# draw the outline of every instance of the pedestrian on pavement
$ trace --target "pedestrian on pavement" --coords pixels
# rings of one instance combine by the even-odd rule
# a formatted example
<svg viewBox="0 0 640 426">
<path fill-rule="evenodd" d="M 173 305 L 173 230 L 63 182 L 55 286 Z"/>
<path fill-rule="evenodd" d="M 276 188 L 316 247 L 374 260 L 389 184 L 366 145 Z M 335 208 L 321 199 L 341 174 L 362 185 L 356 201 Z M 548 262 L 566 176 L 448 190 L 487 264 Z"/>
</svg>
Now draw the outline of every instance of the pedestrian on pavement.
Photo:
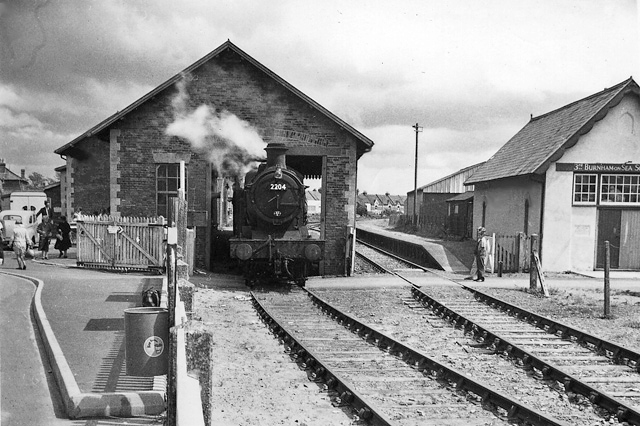
<svg viewBox="0 0 640 426">
<path fill-rule="evenodd" d="M 67 221 L 66 216 L 61 216 L 61 221 L 58 227 L 56 235 L 56 242 L 54 246 L 55 249 L 59 250 L 59 257 L 67 258 L 67 250 L 72 246 L 70 238 L 71 227 Z"/>
<path fill-rule="evenodd" d="M 37 219 L 39 215 L 42 215 L 44 219 L 45 216 L 49 217 L 50 221 L 53 217 L 53 212 L 50 206 L 50 204 L 48 200 L 47 199 L 44 203 L 45 205 L 37 212 L 36 217 Z"/>
<path fill-rule="evenodd" d="M 0 220 L 0 264 L 1 266 L 4 262 L 4 228 L 2 223 Z"/>
<path fill-rule="evenodd" d="M 83 214 L 82 209 L 81 207 L 78 207 L 76 211 L 74 213 L 72 217 L 72 222 L 75 222 L 80 219 L 80 218 Z"/>
<path fill-rule="evenodd" d="M 49 216 L 43 216 L 42 223 L 38 224 L 37 231 L 40 236 L 39 245 L 39 249 L 42 253 L 42 259 L 48 259 L 48 254 L 50 242 L 53 235 L 54 229 Z"/>
<path fill-rule="evenodd" d="M 478 281 L 485 282 L 484 273 L 485 266 L 486 246 L 486 242 L 484 237 L 486 232 L 485 228 L 481 226 L 477 231 L 477 240 L 474 255 L 475 253 L 475 257 L 477 269 L 477 276 L 473 281 Z"/>
<path fill-rule="evenodd" d="M 19 216 L 15 221 L 14 229 L 13 230 L 13 234 L 10 240 L 10 245 L 12 245 L 15 253 L 18 264 L 18 269 L 25 270 L 26 268 L 25 256 L 27 249 L 29 245 L 29 241 L 27 233 L 27 229 L 22 225 L 22 220 Z"/>
</svg>

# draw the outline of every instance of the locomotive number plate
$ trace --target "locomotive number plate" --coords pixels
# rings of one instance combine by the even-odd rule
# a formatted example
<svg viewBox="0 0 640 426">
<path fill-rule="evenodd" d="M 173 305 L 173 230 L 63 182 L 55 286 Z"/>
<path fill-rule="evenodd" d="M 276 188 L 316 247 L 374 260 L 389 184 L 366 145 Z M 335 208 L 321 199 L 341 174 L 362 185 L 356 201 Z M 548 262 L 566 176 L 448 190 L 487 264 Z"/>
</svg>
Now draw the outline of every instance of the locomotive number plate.
<svg viewBox="0 0 640 426">
<path fill-rule="evenodd" d="M 286 191 L 286 184 L 284 183 L 271 183 L 270 188 L 270 190 L 275 191 Z"/>
</svg>

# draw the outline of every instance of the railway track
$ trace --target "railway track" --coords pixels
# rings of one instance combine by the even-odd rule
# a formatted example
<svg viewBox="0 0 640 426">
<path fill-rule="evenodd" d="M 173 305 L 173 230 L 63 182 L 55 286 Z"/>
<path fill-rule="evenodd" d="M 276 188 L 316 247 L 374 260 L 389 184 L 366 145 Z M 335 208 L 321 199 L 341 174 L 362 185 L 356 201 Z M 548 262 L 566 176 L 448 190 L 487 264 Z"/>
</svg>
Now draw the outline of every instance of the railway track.
<svg viewBox="0 0 640 426">
<path fill-rule="evenodd" d="M 413 309 L 422 308 L 437 315 L 474 338 L 480 346 L 517 364 L 552 388 L 571 395 L 579 395 L 583 399 L 613 415 L 616 421 L 640 426 L 640 353 L 573 328 L 499 300 L 471 287 L 459 285 L 436 289 L 411 287 L 412 299 L 405 299 L 403 303 Z"/>
<path fill-rule="evenodd" d="M 462 327 L 494 351 L 516 360 L 525 368 L 547 380 L 554 380 L 566 391 L 577 393 L 587 398 L 593 403 L 615 414 L 619 421 L 626 421 L 635 425 L 640 425 L 640 375 L 638 371 L 640 354 L 620 345 L 600 339 L 594 336 L 496 299 L 477 290 L 464 287 L 458 288 L 452 287 L 447 292 L 439 291 L 436 298 L 429 289 L 418 289 L 414 287 L 411 291 L 414 297 L 458 327 Z M 474 294 L 472 298 L 465 297 L 470 293 Z"/>
<path fill-rule="evenodd" d="M 291 354 L 307 372 L 311 379 L 323 382 L 335 405 L 351 404 L 361 423 L 377 425 L 549 425 L 570 425 L 507 395 L 431 358 L 406 344 L 385 334 L 330 305 L 309 291 L 293 287 L 287 291 L 251 292 L 254 304 L 263 320 L 284 343 Z"/>
<path fill-rule="evenodd" d="M 397 274 L 401 272 L 423 272 L 427 270 L 426 268 L 379 249 L 361 241 L 358 241 L 356 247 L 356 254 L 358 262 L 356 268 L 360 271 L 364 272 Z"/>
</svg>

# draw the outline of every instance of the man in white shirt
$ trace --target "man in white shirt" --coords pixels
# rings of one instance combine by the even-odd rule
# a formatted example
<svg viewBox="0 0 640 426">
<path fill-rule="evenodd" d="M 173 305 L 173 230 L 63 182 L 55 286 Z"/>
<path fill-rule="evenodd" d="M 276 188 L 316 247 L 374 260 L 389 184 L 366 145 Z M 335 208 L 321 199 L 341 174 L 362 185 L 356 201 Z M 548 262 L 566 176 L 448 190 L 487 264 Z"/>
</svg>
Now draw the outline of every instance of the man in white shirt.
<svg viewBox="0 0 640 426">
<path fill-rule="evenodd" d="M 4 262 L 4 228 L 2 223 L 0 220 L 0 264 L 1 266 Z"/>
<path fill-rule="evenodd" d="M 14 250 L 18 264 L 18 269 L 25 270 L 26 268 L 25 256 L 29 243 L 29 241 L 26 228 L 22 225 L 22 218 L 16 218 L 13 234 L 9 243 L 13 245 L 13 250 Z"/>
</svg>

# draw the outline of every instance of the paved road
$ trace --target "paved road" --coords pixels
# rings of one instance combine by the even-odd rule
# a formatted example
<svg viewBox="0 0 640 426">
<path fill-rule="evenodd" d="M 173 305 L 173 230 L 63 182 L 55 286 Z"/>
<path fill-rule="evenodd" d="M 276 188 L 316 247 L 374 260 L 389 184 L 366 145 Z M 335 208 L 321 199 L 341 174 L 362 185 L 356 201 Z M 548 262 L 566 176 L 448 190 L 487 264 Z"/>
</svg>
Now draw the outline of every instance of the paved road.
<svg viewBox="0 0 640 426">
<path fill-rule="evenodd" d="M 0 404 L 1 412 L 0 425 L 5 426 L 63 426 L 141 425 L 162 424 L 155 416 L 135 418 L 98 418 L 70 420 L 66 418 L 58 388 L 54 380 L 30 307 L 36 289 L 32 281 L 13 275 L 0 274 Z M 104 351 L 79 350 L 74 344 L 94 347 L 96 335 L 104 342 L 104 331 L 83 331 L 89 319 L 110 317 L 113 312 L 104 301 L 106 296 L 101 292 L 124 291 L 121 286 L 129 289 L 128 280 L 132 280 L 136 296 L 140 291 L 138 284 L 140 277 L 115 275 L 97 271 L 71 270 L 66 268 L 29 261 L 27 271 L 17 271 L 15 256 L 12 252 L 5 251 L 5 265 L 0 270 L 41 279 L 45 283 L 44 289 L 52 294 L 45 309 L 50 320 L 55 319 L 54 323 L 56 336 L 68 353 L 68 360 L 72 366 L 87 368 L 87 373 L 80 369 L 74 370 L 77 380 L 86 387 L 88 392 L 93 390 L 93 380 L 99 372 Z M 129 307 L 128 298 L 115 304 L 118 315 L 122 315 L 122 307 Z M 78 304 L 85 296 L 101 303 Z M 85 283 L 69 293 L 68 287 L 78 282 Z M 90 311 L 87 318 L 79 314 Z M 73 319 L 80 324 L 80 330 L 74 323 Z M 68 284 L 62 287 L 61 282 Z"/>
<path fill-rule="evenodd" d="M 42 358 L 40 349 L 42 345 L 38 334 L 33 325 L 30 308 L 32 298 L 36 287 L 29 281 L 15 277 L 1 276 L 0 281 L 0 385 L 2 417 L 1 422 L 2 426 L 65 425 L 72 423 L 61 414 L 62 403 L 46 360 Z"/>
</svg>

